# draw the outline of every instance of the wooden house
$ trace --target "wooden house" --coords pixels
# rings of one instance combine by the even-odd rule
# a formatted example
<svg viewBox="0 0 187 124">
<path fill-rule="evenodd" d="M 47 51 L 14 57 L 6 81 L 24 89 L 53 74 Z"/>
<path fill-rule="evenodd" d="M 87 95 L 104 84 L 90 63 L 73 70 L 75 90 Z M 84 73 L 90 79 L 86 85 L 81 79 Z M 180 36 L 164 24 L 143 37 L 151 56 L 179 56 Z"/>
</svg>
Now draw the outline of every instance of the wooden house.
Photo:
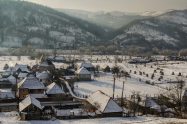
<svg viewBox="0 0 187 124">
<path fill-rule="evenodd" d="M 91 95 L 86 99 L 88 103 L 92 105 L 95 108 L 96 112 L 96 113 L 100 113 L 102 117 L 103 116 L 108 116 L 106 117 L 115 116 L 122 116 L 123 110 L 112 98 L 101 91 L 97 91 Z"/>
<path fill-rule="evenodd" d="M 80 69 L 76 71 L 76 75 L 79 81 L 87 81 L 91 80 L 91 73 L 85 68 L 84 67 L 80 68 Z"/>
<path fill-rule="evenodd" d="M 37 79 L 34 75 L 30 74 L 31 75 L 27 75 L 29 76 L 27 77 L 20 82 L 18 83 L 17 88 L 18 86 L 17 96 L 21 99 L 27 98 L 25 97 L 29 94 L 30 94 L 36 98 L 41 98 L 45 97 L 45 94 L 44 93 L 46 88 L 45 88 L 44 84 Z"/>
<path fill-rule="evenodd" d="M 91 72 L 95 72 L 95 68 L 93 64 L 90 62 L 83 62 L 82 64 L 81 62 L 80 68 L 84 67 L 85 68 L 89 71 Z"/>
<path fill-rule="evenodd" d="M 55 67 L 51 61 L 47 60 L 43 62 L 38 66 L 38 70 L 41 72 L 46 71 L 51 71 L 55 69 Z"/>
<path fill-rule="evenodd" d="M 41 72 L 36 72 L 36 77 L 42 82 L 46 85 L 48 85 L 50 82 L 51 77 L 50 79 L 50 73 L 47 71 L 42 71 L 44 72 L 39 73 Z"/>
<path fill-rule="evenodd" d="M 61 87 L 55 83 L 54 82 L 49 85 L 47 87 L 46 93 L 48 97 L 55 97 L 53 98 L 57 97 L 61 97 L 61 99 L 64 95 L 64 98 L 66 94 L 63 88 L 64 87 Z"/>
<path fill-rule="evenodd" d="M 33 97 L 29 95 L 26 97 L 26 98 L 19 103 L 19 109 L 21 120 L 33 120 L 42 119 L 42 112 L 43 106 L 41 106 L 41 104 L 38 100 Z"/>
</svg>

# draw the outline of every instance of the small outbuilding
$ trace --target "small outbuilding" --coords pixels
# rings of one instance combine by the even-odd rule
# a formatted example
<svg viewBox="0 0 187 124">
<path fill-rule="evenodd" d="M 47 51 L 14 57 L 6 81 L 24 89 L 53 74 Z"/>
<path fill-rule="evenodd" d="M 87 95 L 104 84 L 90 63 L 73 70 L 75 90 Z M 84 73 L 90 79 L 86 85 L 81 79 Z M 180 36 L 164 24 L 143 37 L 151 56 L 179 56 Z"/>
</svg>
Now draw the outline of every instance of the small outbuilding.
<svg viewBox="0 0 187 124">
<path fill-rule="evenodd" d="M 52 97 L 57 97 L 62 96 L 60 97 L 65 96 L 66 93 L 65 92 L 63 88 L 64 87 L 61 87 L 55 83 L 54 82 L 52 83 L 51 84 L 47 86 L 47 91 L 46 92 L 47 96 Z"/>
<path fill-rule="evenodd" d="M 85 68 L 84 67 L 80 68 L 80 69 L 76 71 L 76 75 L 79 81 L 87 81 L 91 80 L 91 73 Z"/>
</svg>

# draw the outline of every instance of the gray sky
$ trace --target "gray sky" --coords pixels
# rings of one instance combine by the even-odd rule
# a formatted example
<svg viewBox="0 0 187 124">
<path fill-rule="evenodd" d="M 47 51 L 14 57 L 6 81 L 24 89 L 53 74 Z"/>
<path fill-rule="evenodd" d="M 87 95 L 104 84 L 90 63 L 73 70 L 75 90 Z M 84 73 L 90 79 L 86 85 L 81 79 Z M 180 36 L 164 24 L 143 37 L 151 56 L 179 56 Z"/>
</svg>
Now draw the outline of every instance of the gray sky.
<svg viewBox="0 0 187 124">
<path fill-rule="evenodd" d="M 136 12 L 155 11 L 163 11 L 171 9 L 187 9 L 187 0 L 25 0 L 28 1 L 39 3 L 50 7 L 56 8 L 75 9 L 85 10 L 92 11 L 102 11 L 100 10 L 109 11 L 117 11 Z"/>
</svg>

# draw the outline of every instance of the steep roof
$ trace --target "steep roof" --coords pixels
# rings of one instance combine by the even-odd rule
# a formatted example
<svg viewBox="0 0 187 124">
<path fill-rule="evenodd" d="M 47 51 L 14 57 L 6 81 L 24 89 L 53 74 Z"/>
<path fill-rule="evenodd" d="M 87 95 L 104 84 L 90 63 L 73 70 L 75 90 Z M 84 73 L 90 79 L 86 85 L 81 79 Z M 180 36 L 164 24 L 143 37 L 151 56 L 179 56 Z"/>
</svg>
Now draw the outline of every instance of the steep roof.
<svg viewBox="0 0 187 124">
<path fill-rule="evenodd" d="M 14 76 L 10 75 L 7 79 L 13 84 L 16 84 L 16 78 Z"/>
<path fill-rule="evenodd" d="M 24 73 L 20 72 L 18 76 L 19 78 L 23 78 L 27 77 L 28 73 Z"/>
<path fill-rule="evenodd" d="M 22 88 L 33 89 L 45 89 L 45 88 L 44 84 L 37 79 L 34 75 L 29 75 L 29 76 L 25 78 L 20 82 L 18 84 L 18 88 Z"/>
<path fill-rule="evenodd" d="M 117 112 L 121 112 L 123 111 L 121 107 L 114 101 L 113 100 L 113 99 L 101 91 L 96 91 L 96 92 L 91 95 L 91 96 L 87 98 L 87 101 L 99 110 L 100 112 L 105 113 Z"/>
<path fill-rule="evenodd" d="M 46 93 L 49 94 L 60 94 L 65 93 L 63 89 L 64 88 L 62 88 L 55 83 L 53 81 L 53 83 L 47 86 L 47 90 Z"/>
<path fill-rule="evenodd" d="M 24 99 L 24 100 L 19 103 L 19 111 L 21 112 L 22 111 L 30 105 L 32 104 L 33 105 L 40 109 L 42 109 L 43 108 L 38 100 L 33 97 L 29 95 Z"/>
<path fill-rule="evenodd" d="M 83 67 L 81 68 L 75 72 L 78 74 L 92 74 L 85 68 Z"/>
</svg>

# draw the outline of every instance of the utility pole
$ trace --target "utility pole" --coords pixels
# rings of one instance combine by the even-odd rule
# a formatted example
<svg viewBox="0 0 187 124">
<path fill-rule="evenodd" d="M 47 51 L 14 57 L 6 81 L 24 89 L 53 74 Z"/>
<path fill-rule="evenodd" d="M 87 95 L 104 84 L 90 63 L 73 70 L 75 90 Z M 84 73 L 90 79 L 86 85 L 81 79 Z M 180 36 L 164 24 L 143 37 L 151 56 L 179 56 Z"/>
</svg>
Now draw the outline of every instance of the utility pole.
<svg viewBox="0 0 187 124">
<path fill-rule="evenodd" d="M 113 82 L 114 80 L 113 85 L 113 98 L 114 100 L 115 88 L 115 81 L 116 79 L 114 74 L 113 77 L 114 78 Z"/>
<path fill-rule="evenodd" d="M 124 87 L 125 81 L 123 81 L 123 85 L 121 97 L 121 106 L 123 106 L 124 99 L 123 99 Z"/>
</svg>

